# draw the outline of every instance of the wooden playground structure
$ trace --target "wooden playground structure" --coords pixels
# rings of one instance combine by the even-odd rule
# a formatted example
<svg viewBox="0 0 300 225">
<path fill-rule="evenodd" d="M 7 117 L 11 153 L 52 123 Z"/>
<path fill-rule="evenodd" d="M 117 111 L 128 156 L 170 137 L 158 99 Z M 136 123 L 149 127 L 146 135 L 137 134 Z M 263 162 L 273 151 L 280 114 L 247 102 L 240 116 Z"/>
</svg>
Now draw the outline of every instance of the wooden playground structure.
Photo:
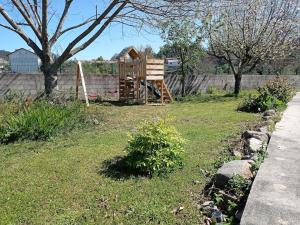
<svg viewBox="0 0 300 225">
<path fill-rule="evenodd" d="M 129 48 L 125 48 L 117 57 L 118 63 L 119 85 L 119 101 L 127 102 L 130 101 L 139 103 L 150 104 L 162 104 L 173 101 L 172 97 L 169 90 L 166 85 L 164 78 L 164 60 L 158 59 L 151 59 L 146 56 L 141 55 L 138 51 L 131 47 Z M 86 104 L 89 105 L 89 96 L 88 96 L 81 62 L 78 62 L 77 66 L 76 79 L 76 99 L 79 95 L 79 86 L 81 81 L 83 88 Z"/>
<path fill-rule="evenodd" d="M 141 55 L 138 51 L 131 47 L 125 49 L 119 54 L 118 59 L 119 83 L 119 93 L 120 101 L 134 101 L 146 104 L 152 103 L 157 104 L 157 103 L 162 104 L 169 102 L 173 100 L 169 90 L 166 85 L 164 79 L 164 60 L 158 59 L 151 59 L 146 56 Z"/>
</svg>

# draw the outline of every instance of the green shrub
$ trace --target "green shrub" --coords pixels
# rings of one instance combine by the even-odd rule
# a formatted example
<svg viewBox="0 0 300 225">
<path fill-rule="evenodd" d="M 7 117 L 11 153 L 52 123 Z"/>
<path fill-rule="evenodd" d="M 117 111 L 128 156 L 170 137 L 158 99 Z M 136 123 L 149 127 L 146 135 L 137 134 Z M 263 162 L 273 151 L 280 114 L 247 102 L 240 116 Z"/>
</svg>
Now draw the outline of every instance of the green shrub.
<svg viewBox="0 0 300 225">
<path fill-rule="evenodd" d="M 142 173 L 152 175 L 159 175 L 166 174 L 172 171 L 177 168 L 182 166 L 182 159 L 184 151 L 183 146 L 184 140 L 178 132 L 174 126 L 169 125 L 168 120 L 164 119 L 156 119 L 158 120 L 145 121 L 138 127 L 136 132 L 134 132 L 130 135 L 130 139 L 126 148 L 126 152 L 128 153 L 127 159 L 127 163 L 130 168 L 137 170 Z"/>
<path fill-rule="evenodd" d="M 248 112 L 258 112 L 258 108 L 259 108 L 257 101 L 258 97 L 257 95 L 249 94 L 248 96 L 244 97 L 241 103 L 239 104 L 238 109 L 238 110 Z"/>
<path fill-rule="evenodd" d="M 262 88 L 258 88 L 258 95 L 250 95 L 243 99 L 241 103 L 238 108 L 238 110 L 249 112 L 260 112 L 265 111 L 271 109 L 279 110 L 283 110 L 286 106 L 286 105 L 291 99 L 295 93 L 295 88 L 289 83 L 287 79 L 278 77 L 273 80 L 267 82 Z"/>
<path fill-rule="evenodd" d="M 78 103 L 71 103 L 64 105 L 55 104 L 44 101 L 38 101 L 33 103 L 29 106 L 21 111 L 17 113 L 8 113 L 3 120 L 0 126 L 0 143 L 7 143 L 25 139 L 30 140 L 46 140 L 61 133 L 70 131 L 71 130 L 82 125 L 84 122 L 84 117 L 82 109 Z"/>
<path fill-rule="evenodd" d="M 259 89 L 259 93 L 261 93 L 261 95 L 270 95 L 281 101 L 285 103 L 288 103 L 292 98 L 295 95 L 296 91 L 295 87 L 289 83 L 288 79 L 283 77 L 277 76 L 276 78 L 267 82 L 266 85 Z"/>
</svg>

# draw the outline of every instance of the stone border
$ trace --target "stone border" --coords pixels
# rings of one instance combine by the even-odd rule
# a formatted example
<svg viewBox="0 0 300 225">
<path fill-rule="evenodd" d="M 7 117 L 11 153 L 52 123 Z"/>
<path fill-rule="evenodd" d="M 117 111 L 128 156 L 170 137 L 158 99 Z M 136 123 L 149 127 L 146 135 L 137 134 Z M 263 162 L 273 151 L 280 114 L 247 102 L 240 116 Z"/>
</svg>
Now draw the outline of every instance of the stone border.
<svg viewBox="0 0 300 225">
<path fill-rule="evenodd" d="M 293 225 L 300 224 L 300 183 L 299 174 L 300 170 L 299 163 L 300 157 L 299 153 L 300 149 L 300 92 L 298 92 L 296 96 L 288 103 L 288 107 L 284 112 L 281 121 L 276 125 L 276 129 L 273 134 L 267 150 L 268 154 L 264 162 L 260 168 L 252 186 L 242 218 L 241 225 L 264 225 L 268 224 L 277 225 Z"/>
<path fill-rule="evenodd" d="M 263 113 L 263 126 L 256 130 L 246 130 L 241 136 L 241 138 L 243 145 L 240 151 L 232 151 L 233 155 L 237 158 L 241 158 L 223 164 L 217 171 L 213 178 L 213 180 L 210 188 L 211 190 L 208 198 L 212 198 L 212 194 L 219 196 L 226 208 L 229 204 L 236 205 L 237 209 L 235 213 L 235 220 L 240 222 L 250 189 L 261 163 L 263 162 L 270 139 L 274 124 L 278 121 L 281 115 L 274 110 L 268 110 Z M 225 220 L 225 216 L 223 213 L 221 208 L 218 208 L 218 203 L 214 201 L 207 201 L 201 204 L 201 210 L 204 217 L 204 224 L 209 225 L 215 223 L 221 223 Z M 240 177 L 246 181 L 247 188 L 246 186 L 247 193 L 240 194 L 228 192 L 228 184 L 236 177 Z"/>
</svg>

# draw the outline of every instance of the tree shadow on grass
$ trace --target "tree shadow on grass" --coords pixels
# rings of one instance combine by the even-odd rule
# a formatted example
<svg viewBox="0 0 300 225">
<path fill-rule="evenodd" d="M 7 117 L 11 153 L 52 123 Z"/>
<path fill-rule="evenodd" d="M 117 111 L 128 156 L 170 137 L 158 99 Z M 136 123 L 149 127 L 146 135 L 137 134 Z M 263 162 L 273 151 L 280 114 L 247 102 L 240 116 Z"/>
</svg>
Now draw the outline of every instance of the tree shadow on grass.
<svg viewBox="0 0 300 225">
<path fill-rule="evenodd" d="M 141 177 L 150 177 L 146 174 L 142 174 L 139 170 L 132 168 L 128 166 L 127 161 L 128 160 L 126 156 L 118 156 L 111 159 L 106 160 L 103 162 L 101 167 L 98 173 L 99 175 L 103 175 L 107 177 L 111 178 L 115 180 L 120 180 L 133 179 Z"/>
<path fill-rule="evenodd" d="M 118 107 L 131 106 L 141 105 L 141 103 L 136 102 L 132 102 L 116 101 L 110 101 L 106 100 L 104 101 L 90 101 L 91 104 L 106 106 L 114 106 Z"/>
</svg>

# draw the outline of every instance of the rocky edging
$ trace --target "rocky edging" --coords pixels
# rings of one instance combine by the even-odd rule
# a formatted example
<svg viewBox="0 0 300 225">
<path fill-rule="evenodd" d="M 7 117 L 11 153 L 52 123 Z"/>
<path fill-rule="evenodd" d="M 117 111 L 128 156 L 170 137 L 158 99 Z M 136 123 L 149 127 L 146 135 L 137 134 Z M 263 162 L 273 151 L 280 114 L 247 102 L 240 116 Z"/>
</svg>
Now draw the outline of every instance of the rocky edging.
<svg viewBox="0 0 300 225">
<path fill-rule="evenodd" d="M 275 127 L 275 123 L 279 121 L 281 115 L 273 110 L 269 110 L 263 113 L 263 119 L 264 121 L 260 127 L 254 130 L 246 130 L 241 136 L 241 145 L 238 150 L 232 150 L 233 160 L 225 163 L 219 168 L 211 181 L 207 186 L 203 194 L 206 201 L 201 203 L 201 211 L 203 215 L 205 225 L 219 224 L 239 224 L 252 184 L 259 168 L 265 157 L 268 144 L 271 138 L 271 134 Z"/>
</svg>

